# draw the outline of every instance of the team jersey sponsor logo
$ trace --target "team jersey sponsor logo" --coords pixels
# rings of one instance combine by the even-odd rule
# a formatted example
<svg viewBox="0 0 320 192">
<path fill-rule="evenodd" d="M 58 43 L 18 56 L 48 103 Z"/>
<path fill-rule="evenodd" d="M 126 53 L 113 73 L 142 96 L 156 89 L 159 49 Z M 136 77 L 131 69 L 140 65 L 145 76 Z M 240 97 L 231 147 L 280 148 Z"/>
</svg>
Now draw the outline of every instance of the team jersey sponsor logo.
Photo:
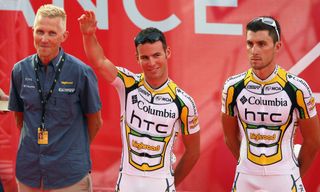
<svg viewBox="0 0 320 192">
<path fill-rule="evenodd" d="M 137 114 L 136 113 L 133 109 L 130 120 L 130 124 L 134 126 L 133 127 L 141 129 L 141 131 L 145 131 L 151 133 L 149 134 L 156 132 L 154 133 L 163 134 L 167 134 L 168 132 L 168 128 L 169 126 L 167 124 L 157 123 L 151 120 L 146 119 L 141 116 Z"/>
<path fill-rule="evenodd" d="M 61 84 L 64 85 L 73 85 L 75 83 L 71 81 L 61 81 Z"/>
<path fill-rule="evenodd" d="M 196 112 L 197 112 L 197 109 L 193 100 L 190 96 L 183 91 L 181 89 L 177 88 L 177 93 L 180 93 L 188 99 L 192 105 L 193 111 Z"/>
<path fill-rule="evenodd" d="M 274 106 L 288 106 L 287 100 L 280 98 L 280 99 L 276 97 L 272 99 L 265 99 L 261 97 L 255 96 L 250 96 L 248 99 L 247 97 L 243 95 L 240 100 L 243 103 L 241 104 L 245 104 L 247 102 L 252 105 L 257 105 Z"/>
<path fill-rule="evenodd" d="M 228 83 L 228 82 L 238 78 L 246 74 L 248 72 L 244 72 L 242 73 L 241 73 L 237 75 L 231 77 L 226 80 L 226 83 Z"/>
<path fill-rule="evenodd" d="M 311 98 L 307 104 L 308 110 L 310 111 L 314 110 L 315 106 L 315 99 L 316 98 L 312 97 Z"/>
<path fill-rule="evenodd" d="M 264 86 L 264 94 L 268 95 L 277 93 L 282 91 L 284 89 L 277 83 L 273 83 L 275 84 L 272 84 Z"/>
<path fill-rule="evenodd" d="M 281 113 L 270 112 L 266 111 L 258 111 L 252 110 L 252 111 L 247 108 L 245 108 L 244 112 L 244 116 L 246 120 L 250 120 L 256 122 L 266 122 L 281 123 L 282 115 Z"/>
<path fill-rule="evenodd" d="M 259 134 L 251 133 L 250 134 L 250 139 L 258 141 L 262 141 L 267 140 L 274 141 L 276 138 L 276 134 L 269 135 L 263 134 L 257 133 Z"/>
<path fill-rule="evenodd" d="M 160 151 L 160 145 L 153 146 L 151 145 L 146 144 L 142 142 L 139 142 L 135 140 L 132 140 L 132 146 L 139 150 L 143 149 L 151 151 Z"/>
<path fill-rule="evenodd" d="M 59 87 L 58 92 L 67 93 L 74 93 L 75 92 L 75 88 L 60 88 Z"/>
<path fill-rule="evenodd" d="M 28 88 L 35 89 L 36 88 L 35 85 L 23 85 L 24 88 Z"/>
<path fill-rule="evenodd" d="M 131 98 L 132 100 L 132 104 L 134 104 L 138 102 L 138 98 L 137 95 L 133 95 Z"/>
<path fill-rule="evenodd" d="M 143 111 L 149 114 L 162 117 L 171 118 L 176 118 L 176 113 L 175 113 L 171 111 L 173 110 L 169 109 L 164 108 L 163 110 L 154 108 L 154 106 L 152 105 L 148 105 L 144 102 L 142 101 L 138 101 L 137 104 L 138 108 Z"/>
<path fill-rule="evenodd" d="M 157 95 L 154 97 L 155 103 L 162 102 L 160 103 L 166 102 L 164 103 L 169 103 L 173 102 L 172 98 L 170 96 L 166 95 Z"/>
<path fill-rule="evenodd" d="M 289 73 L 288 78 L 291 78 L 296 81 L 299 82 L 305 86 L 305 87 L 308 91 L 311 96 L 312 92 L 308 85 L 305 81 L 300 78 L 293 75 L 290 75 Z"/>
<path fill-rule="evenodd" d="M 250 90 L 251 89 L 256 90 L 260 90 L 261 89 L 261 85 L 257 84 L 248 84 L 246 88 Z"/>
<path fill-rule="evenodd" d="M 247 90 L 252 93 L 259 94 L 262 92 L 262 88 L 263 86 L 252 81 L 249 81 L 245 88 Z"/>
<path fill-rule="evenodd" d="M 246 130 L 249 137 L 248 138 L 251 143 L 256 144 L 264 144 L 261 146 L 265 146 L 272 145 L 279 141 L 279 139 L 281 132 L 278 126 L 278 129 L 274 130 L 270 128 L 266 127 L 261 128 L 256 127 L 254 128 L 250 128 L 250 125 Z"/>
<path fill-rule="evenodd" d="M 33 81 L 33 79 L 29 77 L 25 77 L 25 79 L 23 80 L 28 81 Z"/>
<path fill-rule="evenodd" d="M 198 126 L 199 123 L 198 116 L 195 116 L 190 119 L 192 120 L 189 120 L 189 123 L 188 121 L 190 129 L 193 129 Z"/>
<path fill-rule="evenodd" d="M 147 96 L 144 98 L 147 98 L 151 96 L 151 93 L 141 87 L 140 88 L 139 86 L 138 91 L 142 96 Z"/>
</svg>

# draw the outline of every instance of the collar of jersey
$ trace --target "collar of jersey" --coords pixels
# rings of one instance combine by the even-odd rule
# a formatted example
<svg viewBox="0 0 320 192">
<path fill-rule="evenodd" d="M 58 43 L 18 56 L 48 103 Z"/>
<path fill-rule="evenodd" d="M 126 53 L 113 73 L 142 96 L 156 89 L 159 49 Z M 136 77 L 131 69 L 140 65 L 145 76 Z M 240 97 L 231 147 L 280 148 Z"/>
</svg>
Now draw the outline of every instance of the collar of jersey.
<svg viewBox="0 0 320 192">
<path fill-rule="evenodd" d="M 270 84 L 276 81 L 282 85 L 283 87 L 286 81 L 286 73 L 282 68 L 277 65 L 276 66 L 274 70 L 270 76 L 266 79 L 265 80 L 261 80 L 252 70 L 252 68 L 250 68 L 246 76 L 245 80 L 245 84 L 246 84 L 250 81 L 252 81 L 262 85 L 269 84 Z M 280 79 L 282 80 L 279 80 Z"/>
<path fill-rule="evenodd" d="M 155 89 L 150 86 L 145 79 L 143 73 L 141 77 L 142 78 L 142 82 L 141 80 L 139 86 L 144 86 L 153 96 L 157 94 L 168 93 L 169 93 L 174 100 L 176 93 L 176 87 L 175 83 L 171 83 L 173 82 L 168 78 L 166 82 L 161 86 L 159 88 Z"/>
</svg>

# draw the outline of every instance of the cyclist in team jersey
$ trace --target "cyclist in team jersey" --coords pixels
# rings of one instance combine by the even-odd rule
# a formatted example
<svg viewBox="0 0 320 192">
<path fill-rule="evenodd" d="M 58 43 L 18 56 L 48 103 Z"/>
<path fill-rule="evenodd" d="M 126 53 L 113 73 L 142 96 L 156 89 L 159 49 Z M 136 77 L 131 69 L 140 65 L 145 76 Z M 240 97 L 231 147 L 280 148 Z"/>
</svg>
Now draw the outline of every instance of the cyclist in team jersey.
<svg viewBox="0 0 320 192">
<path fill-rule="evenodd" d="M 198 117 L 198 113 L 193 99 L 175 84 L 172 80 L 168 78 L 168 66 L 167 62 L 171 55 L 171 49 L 167 46 L 165 37 L 161 31 L 155 28 L 148 28 L 139 32 L 135 39 L 136 53 L 137 61 L 140 65 L 143 72 L 139 74 L 135 74 L 124 68 L 117 67 L 109 60 L 105 56 L 102 49 L 95 36 L 96 26 L 95 14 L 91 11 L 86 11 L 79 19 L 80 26 L 83 37 L 84 49 L 89 60 L 105 79 L 115 87 L 119 95 L 121 106 L 121 122 L 122 144 L 123 145 L 121 166 L 116 188 L 116 191 L 125 191 L 136 192 L 141 191 L 168 192 L 175 191 L 175 187 L 179 184 L 190 171 L 197 161 L 200 154 L 200 139 Z M 182 134 L 182 139 L 186 149 L 174 172 L 172 166 L 174 160 L 174 156 L 172 151 L 175 139 L 180 130 Z"/>
<path fill-rule="evenodd" d="M 282 45 L 280 35 L 281 33 L 278 21 L 271 17 L 264 16 L 256 18 L 248 23 L 246 29 L 246 41 L 248 58 L 251 68 L 245 72 L 229 78 L 225 83 L 222 95 L 222 120 L 225 142 L 238 162 L 237 168 L 232 190 L 237 192 L 260 191 L 279 191 L 283 192 L 296 191 L 305 191 L 301 178 L 310 166 L 315 157 L 320 145 L 320 129 L 315 104 L 315 99 L 309 86 L 304 80 L 286 71 L 277 64 L 276 57 Z M 297 127 L 299 127 L 303 137 L 303 141 L 300 152 L 297 157 L 294 154 L 294 140 L 295 132 Z"/>
</svg>

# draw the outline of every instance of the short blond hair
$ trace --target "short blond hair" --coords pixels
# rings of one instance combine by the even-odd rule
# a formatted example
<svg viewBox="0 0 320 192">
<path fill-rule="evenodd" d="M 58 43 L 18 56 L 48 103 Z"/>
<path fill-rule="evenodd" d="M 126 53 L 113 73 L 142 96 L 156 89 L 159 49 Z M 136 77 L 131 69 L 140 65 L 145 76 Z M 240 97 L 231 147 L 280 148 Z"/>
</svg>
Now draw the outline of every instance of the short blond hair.
<svg viewBox="0 0 320 192">
<path fill-rule="evenodd" d="M 51 18 L 55 18 L 58 17 L 62 18 L 63 29 L 66 30 L 66 22 L 67 16 L 64 10 L 64 9 L 54 5 L 50 4 L 44 4 L 46 5 L 42 5 L 37 11 L 34 22 L 34 26 L 35 28 L 36 21 L 39 16 L 47 17 Z"/>
</svg>

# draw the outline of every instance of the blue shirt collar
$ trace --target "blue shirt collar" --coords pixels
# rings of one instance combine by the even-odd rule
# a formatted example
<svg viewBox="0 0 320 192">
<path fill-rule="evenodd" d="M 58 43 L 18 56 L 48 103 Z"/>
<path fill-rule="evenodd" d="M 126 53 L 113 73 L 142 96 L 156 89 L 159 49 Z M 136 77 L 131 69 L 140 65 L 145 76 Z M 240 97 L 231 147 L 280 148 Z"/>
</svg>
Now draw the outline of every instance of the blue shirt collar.
<svg viewBox="0 0 320 192">
<path fill-rule="evenodd" d="M 52 66 L 55 72 L 57 68 L 62 57 L 64 52 L 63 48 L 60 47 L 59 50 L 59 52 L 57 56 L 49 62 L 48 66 Z M 44 66 L 39 58 L 39 57 L 37 54 L 35 60 L 39 65 L 39 67 L 43 67 Z"/>
</svg>

